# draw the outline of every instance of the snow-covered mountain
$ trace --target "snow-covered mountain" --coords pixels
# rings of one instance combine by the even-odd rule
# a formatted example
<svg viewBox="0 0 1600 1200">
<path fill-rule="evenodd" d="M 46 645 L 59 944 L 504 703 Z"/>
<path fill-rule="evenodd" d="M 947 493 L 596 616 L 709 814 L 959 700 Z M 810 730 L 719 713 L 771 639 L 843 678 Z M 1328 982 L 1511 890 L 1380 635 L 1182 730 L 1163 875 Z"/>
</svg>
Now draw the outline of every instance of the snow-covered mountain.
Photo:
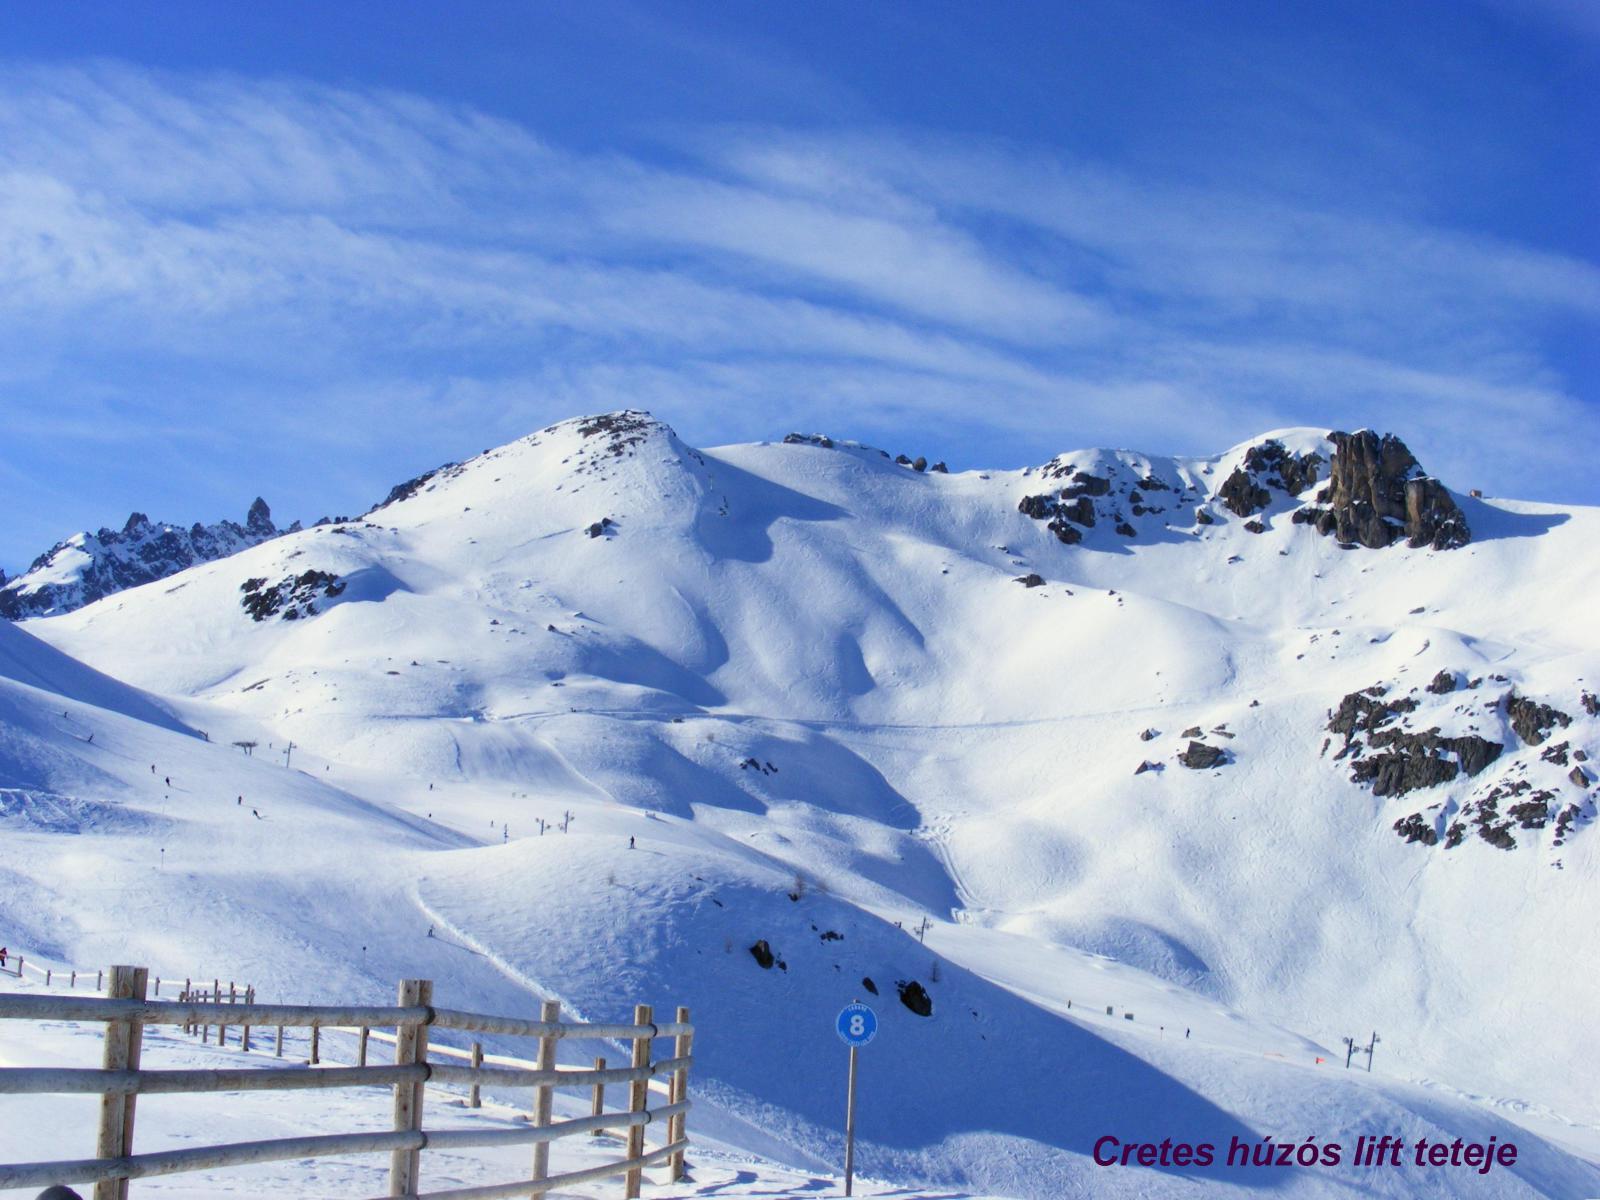
<svg viewBox="0 0 1600 1200">
<path fill-rule="evenodd" d="M 724 1140 L 811 1170 L 835 1160 L 842 1067 L 831 1019 L 843 1001 L 872 999 L 885 1030 L 865 1054 L 861 1162 L 876 1177 L 1023 1196 L 1237 1193 L 1523 1196 L 1600 1194 L 1600 1097 L 1580 1050 L 1600 999 L 1595 833 L 1600 643 L 1586 600 L 1600 584 L 1600 511 L 1459 495 L 1428 475 L 1396 437 L 1280 430 L 1205 459 L 1089 449 L 1025 470 L 949 472 L 827 436 L 697 450 L 645 413 L 624 412 L 566 422 L 407 483 L 363 519 L 302 530 L 15 630 L 34 662 L 47 646 L 116 678 L 182 729 L 11 670 L 0 682 L 0 793 L 9 846 L 0 916 L 14 942 L 79 961 L 228 962 L 264 992 L 386 996 L 399 976 L 429 974 L 445 1004 L 527 1007 L 530 991 L 598 1015 L 643 997 L 696 1010 L 698 1122 Z M 1087 1157 L 1095 1138 L 1345 1140 L 1372 1132 L 1517 1141 L 1521 1166 L 1495 1175 L 1101 1169 Z M 1377 1029 L 1374 1074 L 1345 1072 L 1341 1038 Z M 103 883 L 72 887 L 87 860 Z"/>
<path fill-rule="evenodd" d="M 259 496 L 249 509 L 243 526 L 227 519 L 210 525 L 194 524 L 188 529 L 162 522 L 151 522 L 144 513 L 132 512 L 120 531 L 102 527 L 96 534 L 84 530 L 60 542 L 34 560 L 26 572 L 9 580 L 0 572 L 0 617 L 13 620 L 69 612 L 125 589 L 161 580 L 199 563 L 218 560 L 301 527 L 297 522 L 282 532 L 274 525 L 268 505 Z"/>
</svg>

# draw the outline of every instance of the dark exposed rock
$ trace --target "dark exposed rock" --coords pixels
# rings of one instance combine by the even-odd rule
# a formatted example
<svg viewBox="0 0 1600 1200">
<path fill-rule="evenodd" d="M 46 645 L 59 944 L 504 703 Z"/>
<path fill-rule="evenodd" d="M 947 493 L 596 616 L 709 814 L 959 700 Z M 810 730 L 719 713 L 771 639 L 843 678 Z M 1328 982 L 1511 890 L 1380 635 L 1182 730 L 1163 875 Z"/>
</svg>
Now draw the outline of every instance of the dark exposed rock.
<svg viewBox="0 0 1600 1200">
<path fill-rule="evenodd" d="M 295 576 L 291 575 L 270 586 L 264 577 L 249 578 L 241 586 L 241 605 L 254 621 L 260 622 L 280 613 L 283 620 L 295 620 L 316 615 L 319 610 L 315 602 L 320 597 L 334 598 L 341 594 L 347 585 L 337 576 L 328 572 L 312 569 Z"/>
<path fill-rule="evenodd" d="M 1466 832 L 1466 825 L 1459 821 L 1451 824 L 1447 830 L 1444 845 L 1444 849 L 1451 849 L 1459 845 L 1464 839 Z"/>
<path fill-rule="evenodd" d="M 1427 846 L 1436 845 L 1439 839 L 1432 822 L 1424 819 L 1420 813 L 1414 813 L 1395 822 L 1393 828 L 1408 844 L 1419 842 Z"/>
<path fill-rule="evenodd" d="M 1592 781 L 1589 776 L 1586 770 L 1583 766 L 1574 766 L 1567 777 L 1572 783 L 1581 788 L 1587 788 Z"/>
<path fill-rule="evenodd" d="M 1244 523 L 1244 529 L 1253 534 L 1263 534 L 1266 530 L 1265 524 L 1258 520 L 1251 520 Z"/>
<path fill-rule="evenodd" d="M 762 968 L 770 970 L 773 966 L 776 960 L 767 941 L 762 939 L 753 944 L 748 950 Z"/>
<path fill-rule="evenodd" d="M 1412 547 L 1454 548 L 1467 544 L 1471 535 L 1464 516 L 1442 483 L 1426 474 L 1403 442 L 1392 435 L 1378 436 L 1368 429 L 1353 433 L 1334 432 L 1329 435 L 1334 444 L 1329 485 L 1317 494 L 1318 505 L 1297 509 L 1292 519 L 1297 523 L 1313 524 L 1321 533 L 1335 535 L 1340 542 L 1382 549 L 1404 536 Z"/>
<path fill-rule="evenodd" d="M 415 495 L 442 473 L 456 468 L 458 464 L 450 462 L 394 486 L 383 500 L 372 508 L 367 515 L 394 504 L 402 502 Z"/>
<path fill-rule="evenodd" d="M 807 435 L 792 432 L 784 436 L 783 444 L 810 444 L 825 448 L 832 448 L 835 444 L 829 436 L 819 434 Z"/>
<path fill-rule="evenodd" d="M 1538 797 L 1512 805 L 1506 814 L 1524 830 L 1531 830 L 1543 828 L 1549 816 L 1547 797 L 1551 794 L 1541 792 Z"/>
<path fill-rule="evenodd" d="M 1224 763 L 1226 759 L 1226 751 L 1198 741 L 1191 740 L 1184 751 L 1178 755 L 1178 759 L 1185 767 L 1198 770 L 1207 769 Z"/>
<path fill-rule="evenodd" d="M 895 456 L 894 462 L 900 465 L 909 466 L 911 465 L 911 459 L 903 453 Z"/>
<path fill-rule="evenodd" d="M 1155 739 L 1160 734 L 1155 728 L 1147 728 L 1139 734 L 1140 740 L 1148 742 Z"/>
<path fill-rule="evenodd" d="M 1571 716 L 1548 705 L 1541 704 L 1526 697 L 1520 697 L 1511 691 L 1504 699 L 1507 717 L 1514 731 L 1529 745 L 1538 745 L 1543 743 L 1551 730 L 1558 725 L 1564 729 L 1570 724 Z"/>
<path fill-rule="evenodd" d="M 1346 695 L 1331 714 L 1327 730 L 1343 735 L 1345 745 L 1336 758 L 1351 757 L 1351 781 L 1370 784 L 1376 796 L 1397 795 L 1451 781 L 1462 773 L 1473 777 L 1500 756 L 1504 746 L 1472 734 L 1445 738 L 1435 728 L 1421 733 L 1405 730 L 1402 718 L 1417 708 L 1418 702 L 1410 696 L 1386 701 L 1384 689 L 1376 687 Z M 1378 753 L 1363 754 L 1367 748 Z"/>
<path fill-rule="evenodd" d="M 1290 454 L 1280 440 L 1270 439 L 1248 449 L 1242 462 L 1227 478 L 1218 490 L 1218 498 L 1236 516 L 1247 517 L 1264 509 L 1271 503 L 1270 487 L 1296 496 L 1317 480 L 1323 458 L 1318 454 Z"/>
<path fill-rule="evenodd" d="M 1215 523 L 1215 519 L 1204 507 L 1195 509 L 1195 519 L 1197 524 L 1204 525 L 1210 525 Z"/>
<path fill-rule="evenodd" d="M 587 527 L 585 531 L 588 537 L 593 538 L 598 538 L 608 530 L 614 527 L 615 523 L 611 518 L 606 517 L 599 521 L 594 523 Z"/>
<path fill-rule="evenodd" d="M 922 1017 L 931 1017 L 933 1010 L 933 1001 L 919 981 L 897 981 L 896 985 L 901 1002 L 912 1012 Z"/>
<path fill-rule="evenodd" d="M 1025 588 L 1033 588 L 1043 586 L 1045 581 L 1041 576 L 1036 573 L 1031 573 L 1021 577 L 1017 577 L 1014 581 L 1023 584 Z"/>
<path fill-rule="evenodd" d="M 946 465 L 943 461 L 937 461 L 930 467 L 930 472 L 935 473 L 948 473 L 948 469 Z"/>
<path fill-rule="evenodd" d="M 923 456 L 919 455 L 911 464 L 913 469 L 918 472 L 924 472 L 928 467 L 927 459 Z"/>
<path fill-rule="evenodd" d="M 1568 754 L 1570 747 L 1568 742 L 1563 742 L 1546 747 L 1540 754 L 1541 760 L 1560 766 L 1567 766 L 1569 761 Z"/>
<path fill-rule="evenodd" d="M 1436 675 L 1426 688 L 1427 692 L 1434 694 L 1446 694 L 1454 691 L 1457 686 L 1457 680 L 1454 672 L 1442 669 Z"/>
<path fill-rule="evenodd" d="M 215 561 L 300 528 L 298 521 L 286 531 L 275 527 L 267 503 L 259 497 L 250 505 L 244 525 L 227 520 L 211 525 L 193 524 L 187 529 L 149 519 L 144 513 L 132 512 L 120 531 L 108 528 L 76 534 L 35 558 L 25 573 L 0 582 L 0 617 L 12 620 L 65 613 L 124 590 L 166 578 L 199 563 Z"/>
<path fill-rule="evenodd" d="M 1060 494 L 1063 499 L 1069 499 L 1081 496 L 1104 496 L 1110 492 L 1110 479 L 1079 470 L 1073 474 L 1070 484 L 1062 489 Z"/>
<path fill-rule="evenodd" d="M 1347 746 L 1358 735 L 1370 733 L 1417 708 L 1418 702 L 1408 696 L 1389 702 L 1384 700 L 1385 688 L 1375 687 L 1346 695 L 1330 716 L 1328 730 L 1343 735 Z"/>
<path fill-rule="evenodd" d="M 1200 726 L 1196 725 L 1183 730 L 1180 736 L 1186 738 L 1197 738 L 1201 736 L 1203 732 Z"/>
<path fill-rule="evenodd" d="M 1271 501 L 1270 493 L 1241 468 L 1236 468 L 1224 482 L 1217 493 L 1225 507 L 1239 516 L 1248 516 L 1266 507 Z"/>
<path fill-rule="evenodd" d="M 1135 529 L 1124 520 L 1117 523 L 1114 528 L 1117 533 L 1128 538 L 1132 538 L 1137 536 Z"/>
<path fill-rule="evenodd" d="M 1136 776 L 1152 771 L 1159 772 L 1163 770 L 1163 764 L 1145 760 L 1133 771 Z"/>
<path fill-rule="evenodd" d="M 1594 716 L 1600 715 L 1600 697 L 1586 691 L 1581 694 L 1581 704 L 1587 714 Z"/>
<path fill-rule="evenodd" d="M 874 981 L 869 977 L 863 977 L 861 981 L 862 986 L 872 995 L 879 995 L 878 989 Z"/>
<path fill-rule="evenodd" d="M 620 457 L 633 446 L 644 442 L 655 423 L 649 413 L 637 410 L 626 410 L 581 419 L 577 432 L 586 439 L 600 437 L 604 439 L 603 453 L 612 457 Z"/>
</svg>

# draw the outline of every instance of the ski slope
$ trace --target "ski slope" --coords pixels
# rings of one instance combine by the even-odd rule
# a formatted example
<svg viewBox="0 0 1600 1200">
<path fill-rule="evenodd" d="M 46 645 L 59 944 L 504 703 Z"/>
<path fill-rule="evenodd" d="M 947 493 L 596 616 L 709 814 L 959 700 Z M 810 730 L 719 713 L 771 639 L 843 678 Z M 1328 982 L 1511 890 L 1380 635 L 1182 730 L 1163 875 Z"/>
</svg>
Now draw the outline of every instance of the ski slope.
<svg viewBox="0 0 1600 1200">
<path fill-rule="evenodd" d="M 397 977 L 432 977 L 442 1003 L 512 1013 L 549 996 L 583 1017 L 613 1017 L 637 1000 L 692 1007 L 699 1028 L 692 1131 L 791 1173 L 837 1169 L 843 1060 L 831 1017 L 849 999 L 870 999 L 885 1022 L 864 1063 L 858 1163 L 886 1184 L 1005 1196 L 1240 1194 L 1562 1196 L 1600 1195 L 1600 1092 L 1557 1030 L 1581 1028 L 1600 1000 L 1597 927 L 1593 798 L 1511 731 L 1498 697 L 1509 687 L 1571 714 L 1558 736 L 1573 749 L 1600 754 L 1600 724 L 1578 701 L 1600 681 L 1600 647 L 1582 601 L 1597 585 L 1597 512 L 1456 496 L 1475 536 L 1463 549 L 1347 549 L 1288 519 L 1299 500 L 1276 493 L 1252 533 L 1214 495 L 1256 440 L 1205 460 L 1086 450 L 1029 472 L 920 472 L 847 442 L 692 448 L 646 415 L 568 421 L 434 475 L 359 521 L 296 532 L 62 616 L 0 627 L 0 825 L 7 835 L 0 920 L 12 945 L 79 964 L 121 961 L 250 979 L 264 999 L 388 999 Z M 1124 1140 L 1496 1136 L 1524 1152 L 1508 1174 L 1097 1168 L 1089 1151 L 1108 1132 Z M 1322 743 L 1340 697 L 1377 684 L 1419 698 L 1418 721 L 1504 740 L 1506 753 L 1480 775 L 1397 797 L 1374 797 Z M 1434 803 L 1450 814 L 1495 781 L 1565 789 L 1582 814 L 1557 847 L 1551 828 L 1517 832 L 1511 852 L 1472 837 L 1450 850 L 1402 841 L 1392 823 Z M 1130 517 L 1131 538 L 1101 520 L 1068 546 L 1017 508 L 1064 470 L 1162 483 L 1193 501 Z M 1371 1073 L 1344 1070 L 1342 1037 L 1381 1033 Z M 1192 726 L 1228 756 L 1209 771 L 1178 763 Z M 901 1005 L 895 985 L 916 981 L 933 1000 L 929 1018 Z M 1327 447 L 1321 430 L 1269 434 L 1295 451 Z M 1461 674 L 1462 691 L 1434 697 L 1422 688 L 1442 670 Z M 748 950 L 761 939 L 784 963 L 764 970 Z"/>
</svg>

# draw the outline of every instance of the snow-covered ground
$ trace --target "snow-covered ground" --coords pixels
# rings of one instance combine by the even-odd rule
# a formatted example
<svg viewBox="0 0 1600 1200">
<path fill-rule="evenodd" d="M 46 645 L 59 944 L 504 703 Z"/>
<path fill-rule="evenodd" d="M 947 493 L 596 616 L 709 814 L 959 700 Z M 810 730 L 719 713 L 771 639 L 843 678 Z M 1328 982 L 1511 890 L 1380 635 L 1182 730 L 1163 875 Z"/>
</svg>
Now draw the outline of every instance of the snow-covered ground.
<svg viewBox="0 0 1600 1200">
<path fill-rule="evenodd" d="M 1248 447 L 1199 461 L 1096 451 L 1065 457 L 1068 469 L 1195 490 L 1131 521 L 1134 538 L 1099 522 L 1068 547 L 1017 506 L 1048 487 L 1041 472 L 918 473 L 864 448 L 807 444 L 691 449 L 655 422 L 565 423 L 446 471 L 359 522 L 298 532 L 62 616 L 0 628 L 0 942 L 60 963 L 146 962 L 155 972 L 250 980 L 262 999 L 388 1001 L 399 977 L 432 977 L 438 1004 L 526 1014 L 545 996 L 586 1019 L 626 1016 L 634 1002 L 691 1006 L 698 1028 L 691 1135 L 705 1154 L 688 1195 L 826 1194 L 840 1163 L 844 1053 L 831 1028 L 841 1003 L 871 1000 L 884 1029 L 863 1055 L 858 1164 L 888 1194 L 1164 1196 L 1267 1189 L 1287 1195 L 1600 1196 L 1600 1090 L 1582 1063 L 1582 1033 L 1600 1001 L 1594 803 L 1543 750 L 1600 754 L 1600 723 L 1579 701 L 1600 682 L 1600 646 L 1584 601 L 1600 584 L 1600 512 L 1458 497 L 1475 537 L 1461 550 L 1348 550 L 1287 518 L 1298 500 L 1276 494 L 1256 534 L 1212 498 Z M 1520 1158 L 1510 1170 L 1099 1168 L 1089 1152 L 1103 1134 L 1126 1140 L 1342 1142 L 1370 1133 L 1516 1142 Z M 1347 695 L 1378 684 L 1418 701 L 1417 728 L 1492 736 L 1506 751 L 1482 774 L 1398 797 L 1375 797 L 1326 746 L 1328 714 Z M 1442 824 L 1494 784 L 1523 780 L 1569 797 L 1581 813 L 1558 848 L 1552 828 L 1515 831 L 1516 848 L 1407 844 L 1390 826 L 1435 804 Z M 87 1034 L 0 1027 L 5 1062 L 94 1061 Z M 1570 723 L 1537 749 L 1511 732 L 1501 699 L 1509 689 L 1562 709 Z M 0 1160 L 43 1158 L 14 1098 L 0 1098 Z M 361 1164 L 323 1165 L 298 1194 L 360 1195 Z M 299 1111 L 278 1097 L 228 1106 L 225 1121 L 268 1124 Z M 1209 771 L 1178 764 L 1193 725 L 1229 759 Z M 1343 1036 L 1380 1036 L 1371 1072 L 1344 1069 Z M 917 982 L 933 1000 L 931 1017 L 902 1005 L 896 986 Z M 48 1119 L 66 1157 L 87 1152 L 71 1121 Z M 1443 669 L 1460 675 L 1460 691 L 1433 696 L 1423 688 Z M 1325 446 L 1317 432 L 1283 431 L 1290 449 Z M 489 1158 L 457 1169 L 472 1182 L 496 1178 Z M 749 949 L 761 939 L 782 962 L 763 970 Z M 232 1140 L 210 1116 L 196 1138 Z M 214 1056 L 181 1039 L 160 1053 Z"/>
</svg>

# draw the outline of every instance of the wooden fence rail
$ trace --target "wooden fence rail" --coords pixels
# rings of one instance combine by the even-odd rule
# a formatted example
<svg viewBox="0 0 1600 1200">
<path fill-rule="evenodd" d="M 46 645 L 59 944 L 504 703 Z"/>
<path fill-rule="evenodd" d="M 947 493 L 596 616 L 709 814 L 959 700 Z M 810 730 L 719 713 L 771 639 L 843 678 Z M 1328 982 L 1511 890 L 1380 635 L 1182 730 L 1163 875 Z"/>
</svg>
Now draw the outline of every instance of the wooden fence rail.
<svg viewBox="0 0 1600 1200">
<path fill-rule="evenodd" d="M 99 1021 L 107 1026 L 102 1068 L 0 1068 L 0 1094 L 98 1094 L 102 1100 L 95 1158 L 0 1165 L 0 1189 L 92 1181 L 95 1200 L 124 1200 L 131 1179 L 257 1163 L 360 1153 L 390 1153 L 390 1196 L 423 1200 L 471 1200 L 542 1195 L 558 1187 L 622 1175 L 625 1197 L 638 1197 L 643 1168 L 666 1160 L 671 1180 L 683 1179 L 693 1029 L 687 1009 L 677 1009 L 677 1021 L 656 1025 L 647 1006 L 638 1006 L 632 1023 L 594 1024 L 559 1020 L 559 1006 L 547 1001 L 538 1021 L 431 1007 L 431 981 L 403 980 L 396 1006 L 254 1004 L 253 989 L 227 997 L 216 982 L 207 992 L 187 987 L 178 1001 L 149 1001 L 145 968 L 111 967 L 104 998 L 0 993 L 0 1019 Z M 134 1119 L 138 1095 L 371 1087 L 393 1089 L 395 1126 L 388 1132 L 319 1135 L 133 1154 Z M 277 1026 L 280 1056 L 282 1028 L 348 1028 L 361 1031 L 359 1066 L 260 1067 L 249 1069 L 149 1070 L 139 1066 L 144 1025 L 170 1025 L 192 1030 L 228 1026 Z M 425 1084 L 467 1084 L 474 1099 L 484 1085 L 535 1089 L 533 1121 L 526 1129 L 423 1128 Z M 534 1146 L 529 1179 L 428 1193 L 419 1190 L 423 1150 L 515 1145 Z M 472 1053 L 428 1045 L 429 1030 L 435 1028 L 538 1038 L 539 1058 L 529 1065 L 486 1065 L 479 1042 Z M 556 1175 L 548 1174 L 548 1146 L 558 1139 L 610 1129 L 627 1130 L 627 1151 L 623 1159 Z M 632 1047 L 629 1067 L 559 1068 L 554 1060 L 557 1043 L 572 1038 L 628 1040 Z M 592 1090 L 595 1110 L 588 1116 L 552 1122 L 552 1092 L 569 1089 Z M 375 1027 L 393 1029 L 394 1066 L 365 1066 L 367 1035 Z M 626 1111 L 603 1111 L 604 1086 L 628 1084 Z M 645 1126 L 665 1121 L 664 1145 L 646 1148 Z M 652 1042 L 659 1037 L 674 1038 L 672 1057 L 654 1059 Z M 665 1091 L 668 1102 L 650 1108 L 651 1083 Z M 435 1061 L 440 1052 L 470 1061 L 465 1067 Z"/>
</svg>

